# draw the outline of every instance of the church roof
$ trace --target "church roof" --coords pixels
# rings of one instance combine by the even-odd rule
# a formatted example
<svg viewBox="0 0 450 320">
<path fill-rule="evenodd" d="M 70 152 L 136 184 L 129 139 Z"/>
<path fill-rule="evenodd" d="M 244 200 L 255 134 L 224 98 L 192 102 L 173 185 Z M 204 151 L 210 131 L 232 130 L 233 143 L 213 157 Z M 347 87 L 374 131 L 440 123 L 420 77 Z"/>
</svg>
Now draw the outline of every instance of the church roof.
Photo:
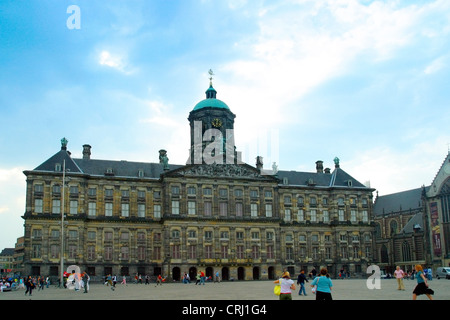
<svg viewBox="0 0 450 320">
<path fill-rule="evenodd" d="M 391 194 L 377 197 L 374 204 L 373 211 L 375 215 L 380 215 L 408 210 L 414 210 L 421 209 L 421 202 L 422 188 L 413 189 Z"/>
</svg>

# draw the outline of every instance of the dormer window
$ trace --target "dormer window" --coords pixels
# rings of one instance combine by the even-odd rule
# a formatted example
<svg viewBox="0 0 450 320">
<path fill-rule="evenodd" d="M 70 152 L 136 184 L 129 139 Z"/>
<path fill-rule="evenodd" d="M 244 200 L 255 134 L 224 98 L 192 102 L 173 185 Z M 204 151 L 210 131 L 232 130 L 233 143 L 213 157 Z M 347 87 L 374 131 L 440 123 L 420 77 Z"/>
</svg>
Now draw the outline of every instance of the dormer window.
<svg viewBox="0 0 450 320">
<path fill-rule="evenodd" d="M 61 172 L 62 171 L 62 167 L 60 163 L 56 163 L 55 166 L 55 171 L 57 172 Z"/>
</svg>

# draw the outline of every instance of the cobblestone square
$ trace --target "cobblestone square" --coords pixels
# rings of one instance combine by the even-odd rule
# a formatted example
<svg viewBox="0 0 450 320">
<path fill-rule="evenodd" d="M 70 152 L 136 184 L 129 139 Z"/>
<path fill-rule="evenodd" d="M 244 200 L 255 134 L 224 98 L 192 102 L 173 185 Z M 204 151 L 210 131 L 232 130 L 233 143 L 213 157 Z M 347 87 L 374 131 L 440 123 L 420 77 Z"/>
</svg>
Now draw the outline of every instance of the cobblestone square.
<svg viewBox="0 0 450 320">
<path fill-rule="evenodd" d="M 208 283 L 202 285 L 175 283 L 165 283 L 161 286 L 156 286 L 154 282 L 148 285 L 129 283 L 128 285 L 116 284 L 115 290 L 111 290 L 111 287 L 100 283 L 90 283 L 90 291 L 86 294 L 81 291 L 57 288 L 53 285 L 40 291 L 34 289 L 32 296 L 24 295 L 25 289 L 20 289 L 16 291 L 0 293 L 0 303 L 10 300 L 140 300 L 184 300 L 188 301 L 215 300 L 259 300 L 263 301 L 278 300 L 278 297 L 273 294 L 273 281 L 230 281 L 218 283 Z M 365 279 L 351 279 L 341 280 L 333 279 L 333 287 L 332 294 L 333 300 L 411 300 L 413 290 L 416 284 L 416 280 L 404 280 L 405 291 L 398 291 L 395 279 L 383 279 L 380 283 L 380 289 L 368 289 Z M 433 299 L 438 300 L 450 300 L 450 280 L 440 279 L 429 280 L 429 285 L 435 292 Z M 296 292 L 292 295 L 294 301 L 304 301 L 315 300 L 315 295 L 311 293 L 311 289 L 308 282 L 306 286 L 307 296 L 298 296 L 298 285 Z M 428 300 L 426 296 L 419 296 L 417 300 Z"/>
</svg>

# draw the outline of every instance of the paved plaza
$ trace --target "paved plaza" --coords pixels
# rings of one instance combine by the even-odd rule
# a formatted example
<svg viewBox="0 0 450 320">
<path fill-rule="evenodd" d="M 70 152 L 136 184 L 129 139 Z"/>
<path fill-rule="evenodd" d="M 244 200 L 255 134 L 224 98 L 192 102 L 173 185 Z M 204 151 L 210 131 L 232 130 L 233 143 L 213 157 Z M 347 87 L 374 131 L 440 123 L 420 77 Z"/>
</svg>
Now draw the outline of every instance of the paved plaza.
<svg viewBox="0 0 450 320">
<path fill-rule="evenodd" d="M 131 283 L 126 286 L 118 283 L 114 291 L 109 286 L 98 283 L 91 283 L 89 293 L 85 294 L 82 290 L 78 291 L 58 288 L 52 285 L 40 291 L 34 289 L 32 296 L 24 295 L 25 289 L 19 289 L 15 291 L 0 293 L 0 306 L 4 301 L 13 300 L 136 300 L 185 300 L 189 301 L 210 300 L 257 300 L 266 301 L 279 299 L 273 293 L 274 282 L 268 281 L 239 281 L 215 283 L 208 283 L 202 285 L 175 283 L 165 283 L 161 286 L 155 286 L 155 282 L 148 285 Z M 416 280 L 404 280 L 405 291 L 397 291 L 397 284 L 395 279 L 384 279 L 380 281 L 380 289 L 368 289 L 365 279 L 351 279 L 341 280 L 333 279 L 333 287 L 332 294 L 333 300 L 411 300 L 413 290 L 416 284 Z M 450 300 L 450 280 L 440 279 L 434 279 L 428 283 L 435 292 L 433 299 L 438 300 Z M 315 295 L 311 294 L 311 287 L 306 283 L 307 296 L 298 296 L 298 289 L 293 295 L 293 300 L 302 301 L 315 300 Z M 426 296 L 419 296 L 417 300 L 428 300 Z"/>
</svg>

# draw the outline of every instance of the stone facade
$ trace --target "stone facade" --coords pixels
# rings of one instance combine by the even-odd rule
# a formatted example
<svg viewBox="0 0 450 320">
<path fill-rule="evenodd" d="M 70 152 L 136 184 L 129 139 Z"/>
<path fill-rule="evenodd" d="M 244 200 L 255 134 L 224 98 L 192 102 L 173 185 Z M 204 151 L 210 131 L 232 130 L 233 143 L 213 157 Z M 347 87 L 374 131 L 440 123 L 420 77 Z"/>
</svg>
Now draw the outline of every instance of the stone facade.
<svg viewBox="0 0 450 320">
<path fill-rule="evenodd" d="M 336 158 L 334 171 L 322 168 L 322 161 L 318 161 L 315 172 L 275 171 L 268 174 L 264 171 L 261 156 L 255 167 L 238 161 L 237 157 L 230 163 L 189 163 L 185 165 L 167 164 L 167 157 L 160 163 L 145 163 L 91 159 L 91 146 L 83 145 L 83 159 L 73 159 L 67 148 L 67 140 L 62 139 L 61 150 L 33 170 L 24 171 L 27 181 L 24 245 L 25 273 L 58 276 L 60 272 L 61 249 L 64 253 L 64 269 L 75 264 L 95 278 L 108 274 L 125 275 L 146 274 L 153 276 L 161 274 L 177 281 L 186 271 L 193 279 L 198 271 L 205 271 L 208 276 L 219 270 L 224 280 L 274 279 L 285 269 L 294 274 L 325 266 L 333 276 L 343 269 L 353 274 L 365 274 L 368 265 L 374 262 L 374 228 L 372 206 L 372 189 L 363 185 L 344 171 Z M 197 115 L 213 121 L 213 127 L 233 128 L 234 116 L 228 109 L 213 106 L 191 112 L 189 121 L 193 122 Z M 195 144 L 191 141 L 191 159 Z M 61 238 L 61 220 L 64 230 Z M 237 154 L 233 146 L 233 156 Z M 191 125 L 192 140 L 194 132 Z"/>
</svg>

